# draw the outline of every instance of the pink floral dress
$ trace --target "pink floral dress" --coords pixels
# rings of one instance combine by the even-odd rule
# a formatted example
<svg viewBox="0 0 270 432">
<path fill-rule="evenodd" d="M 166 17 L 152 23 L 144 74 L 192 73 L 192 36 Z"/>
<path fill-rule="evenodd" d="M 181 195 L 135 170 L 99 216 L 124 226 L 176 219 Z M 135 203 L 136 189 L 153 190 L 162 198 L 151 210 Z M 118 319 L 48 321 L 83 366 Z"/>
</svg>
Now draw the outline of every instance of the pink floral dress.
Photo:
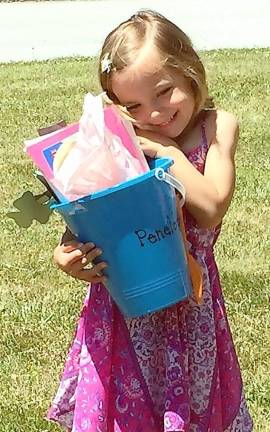
<svg viewBox="0 0 270 432">
<path fill-rule="evenodd" d="M 201 266 L 203 273 L 203 302 L 199 307 L 192 298 L 156 313 L 137 318 L 125 319 L 102 284 L 95 284 L 90 287 L 79 320 L 75 337 L 68 356 L 59 388 L 48 414 L 48 418 L 57 422 L 72 432 L 159 432 L 179 431 L 200 432 L 252 432 L 252 422 L 246 406 L 239 367 L 227 319 L 218 272 L 212 250 L 220 231 L 220 227 L 213 229 L 199 229 L 191 215 L 185 212 L 184 217 L 188 241 L 191 253 Z M 199 171 L 203 172 L 208 147 L 203 123 L 201 129 L 202 134 L 200 143 L 187 157 Z"/>
</svg>

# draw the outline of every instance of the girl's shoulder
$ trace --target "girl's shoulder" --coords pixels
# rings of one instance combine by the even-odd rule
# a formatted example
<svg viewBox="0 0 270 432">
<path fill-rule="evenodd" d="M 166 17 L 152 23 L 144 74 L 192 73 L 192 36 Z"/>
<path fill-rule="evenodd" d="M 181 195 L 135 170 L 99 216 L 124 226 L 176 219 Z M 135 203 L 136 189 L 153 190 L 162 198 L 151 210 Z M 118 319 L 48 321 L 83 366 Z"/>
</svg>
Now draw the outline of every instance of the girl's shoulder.
<svg viewBox="0 0 270 432">
<path fill-rule="evenodd" d="M 232 113 L 222 110 L 216 109 L 206 111 L 204 123 L 205 127 L 205 132 L 209 146 L 212 145 L 218 146 L 219 150 L 231 151 L 235 151 L 239 133 L 239 124 L 236 116 Z"/>
</svg>

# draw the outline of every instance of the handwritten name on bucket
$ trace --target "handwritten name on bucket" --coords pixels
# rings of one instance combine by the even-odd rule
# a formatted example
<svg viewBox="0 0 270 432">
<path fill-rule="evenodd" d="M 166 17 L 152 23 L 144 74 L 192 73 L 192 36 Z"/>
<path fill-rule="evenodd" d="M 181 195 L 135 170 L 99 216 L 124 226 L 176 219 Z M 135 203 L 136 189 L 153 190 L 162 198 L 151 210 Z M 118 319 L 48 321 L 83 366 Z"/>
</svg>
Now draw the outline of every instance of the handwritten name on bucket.
<svg viewBox="0 0 270 432">
<path fill-rule="evenodd" d="M 166 224 L 161 228 L 157 229 L 154 231 L 148 231 L 144 229 L 139 229 L 134 231 L 135 234 L 140 243 L 140 246 L 143 247 L 148 243 L 153 244 L 158 242 L 164 239 L 169 236 L 173 235 L 176 230 L 179 229 L 178 223 L 177 219 L 176 221 L 172 221 L 168 215 L 166 219 Z"/>
</svg>

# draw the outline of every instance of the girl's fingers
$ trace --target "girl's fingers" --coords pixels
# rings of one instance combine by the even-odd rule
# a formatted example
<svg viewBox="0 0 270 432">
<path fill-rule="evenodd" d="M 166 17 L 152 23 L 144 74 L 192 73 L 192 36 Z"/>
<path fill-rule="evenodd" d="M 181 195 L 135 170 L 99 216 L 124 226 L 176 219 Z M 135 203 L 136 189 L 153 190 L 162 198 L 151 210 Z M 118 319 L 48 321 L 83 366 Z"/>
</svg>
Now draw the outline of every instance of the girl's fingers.
<svg viewBox="0 0 270 432">
<path fill-rule="evenodd" d="M 104 261 L 97 264 L 93 264 L 93 260 L 101 255 L 102 253 L 101 249 L 97 248 L 94 243 L 90 242 L 86 243 L 80 243 L 75 241 L 71 241 L 63 244 L 57 247 L 56 253 L 54 257 L 57 265 L 66 273 L 75 278 L 83 280 L 89 282 L 104 282 L 106 277 L 102 275 L 102 270 L 108 266 Z M 90 263 L 92 264 L 92 268 L 84 268 Z"/>
<path fill-rule="evenodd" d="M 141 148 L 146 156 L 148 156 L 151 158 L 155 158 L 157 155 L 159 145 L 154 143 L 147 139 L 143 137 L 139 137 L 140 139 L 140 144 Z"/>
<path fill-rule="evenodd" d="M 94 265 L 90 268 L 85 268 L 85 266 L 81 261 L 77 261 L 71 266 L 70 267 L 68 271 L 67 269 L 67 273 L 74 277 L 79 277 L 80 273 L 84 271 L 85 270 L 87 270 L 89 275 L 92 275 L 92 277 L 98 276 L 102 275 L 103 277 L 102 272 L 107 266 L 108 265 L 104 262 L 101 262 L 95 265 Z"/>
<path fill-rule="evenodd" d="M 62 266 L 71 265 L 76 262 L 81 260 L 84 256 L 85 258 L 89 252 L 90 251 L 92 251 L 93 259 L 100 255 L 101 254 L 95 250 L 97 249 L 93 243 L 77 243 L 77 245 L 75 249 L 73 245 L 66 245 L 64 250 L 63 248 L 63 253 L 66 254 L 63 258 L 63 261 Z M 87 261 L 83 260 L 86 261 L 82 264 L 87 265 L 85 264 L 91 260 Z"/>
<path fill-rule="evenodd" d="M 69 274 L 74 277 L 80 273 L 86 266 L 87 265 L 83 263 L 83 259 L 79 260 L 78 260 L 71 265 L 70 266 L 70 267 L 66 269 L 68 274 Z M 95 265 L 92 265 L 92 267 L 86 270 L 92 271 L 91 272 L 94 276 L 101 271 L 107 267 L 107 265 L 105 262 L 101 262 Z"/>
<path fill-rule="evenodd" d="M 102 255 L 102 253 L 101 249 L 97 248 L 94 248 L 86 253 L 82 260 L 82 262 L 84 265 L 85 266 L 90 263 L 96 258 Z"/>
<path fill-rule="evenodd" d="M 62 245 L 62 249 L 64 253 L 71 253 L 76 250 L 79 250 L 84 254 L 88 252 L 95 247 L 94 243 L 90 242 L 84 243 L 74 241 L 70 241 L 63 244 Z"/>
<path fill-rule="evenodd" d="M 82 243 L 75 241 L 69 241 L 64 243 L 63 244 L 62 242 L 61 247 L 64 253 L 69 253 L 83 246 L 83 243 Z"/>
<path fill-rule="evenodd" d="M 107 278 L 101 275 L 93 276 L 92 275 L 89 269 L 83 269 L 80 273 L 77 278 L 83 281 L 90 283 L 101 283 L 105 284 L 107 279 Z"/>
<path fill-rule="evenodd" d="M 107 266 L 106 262 L 102 262 L 89 269 L 82 268 L 74 274 L 75 269 L 72 269 L 72 273 L 71 275 L 79 279 L 84 280 L 84 281 L 93 283 L 100 282 L 105 282 L 107 278 L 102 273 L 102 272 Z"/>
</svg>

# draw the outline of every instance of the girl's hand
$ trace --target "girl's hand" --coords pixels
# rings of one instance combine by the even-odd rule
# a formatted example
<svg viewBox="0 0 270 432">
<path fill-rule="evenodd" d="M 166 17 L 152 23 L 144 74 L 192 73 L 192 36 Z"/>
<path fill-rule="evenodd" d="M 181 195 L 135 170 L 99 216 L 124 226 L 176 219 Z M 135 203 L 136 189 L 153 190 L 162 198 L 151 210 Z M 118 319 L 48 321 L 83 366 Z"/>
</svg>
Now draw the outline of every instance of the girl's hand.
<svg viewBox="0 0 270 432">
<path fill-rule="evenodd" d="M 107 264 L 103 262 L 97 264 L 93 264 L 93 260 L 101 255 L 103 252 L 92 243 L 80 243 L 74 240 L 56 246 L 54 253 L 54 261 L 61 270 L 72 277 L 91 283 L 106 282 L 106 277 L 102 274 L 102 270 L 106 268 Z M 91 264 L 91 268 L 84 268 L 89 264 Z"/>
<path fill-rule="evenodd" d="M 140 141 L 141 147 L 145 155 L 151 158 L 170 157 L 170 150 L 172 146 L 176 148 L 176 143 L 171 139 L 162 135 L 150 131 L 146 131 L 137 129 L 136 132 L 138 137 Z"/>
</svg>

